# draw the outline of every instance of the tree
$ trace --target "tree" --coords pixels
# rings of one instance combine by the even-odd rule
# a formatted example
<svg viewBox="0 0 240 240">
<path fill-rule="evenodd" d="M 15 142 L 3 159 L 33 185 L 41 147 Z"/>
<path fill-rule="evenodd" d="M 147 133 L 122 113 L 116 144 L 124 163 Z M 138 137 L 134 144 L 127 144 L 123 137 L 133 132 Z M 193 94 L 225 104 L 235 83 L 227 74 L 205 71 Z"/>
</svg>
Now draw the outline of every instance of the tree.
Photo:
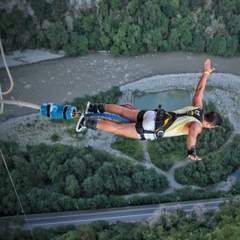
<svg viewBox="0 0 240 240">
<path fill-rule="evenodd" d="M 194 32 L 193 35 L 192 43 L 190 47 L 190 50 L 194 52 L 204 52 L 205 48 L 205 41 L 203 37 L 203 35 L 198 32 Z"/>
<path fill-rule="evenodd" d="M 75 231 L 67 231 L 69 232 L 62 234 L 64 235 L 54 237 L 54 240 L 76 240 L 77 238 L 76 239 L 77 232 Z M 42 239 L 44 240 L 44 238 Z"/>
<path fill-rule="evenodd" d="M 76 230 L 76 239 L 81 240 L 96 240 L 96 233 L 93 228 L 89 225 L 80 225 Z"/>
<path fill-rule="evenodd" d="M 65 182 L 65 189 L 66 193 L 72 197 L 77 197 L 81 195 L 79 184 L 75 176 L 73 175 L 68 175 L 67 177 L 66 175 Z"/>
<path fill-rule="evenodd" d="M 86 55 L 88 52 L 88 40 L 86 36 L 82 35 L 80 35 L 79 38 L 79 43 L 78 48 L 80 56 L 81 55 Z"/>
<path fill-rule="evenodd" d="M 100 176 L 97 174 L 92 177 L 89 177 L 85 179 L 82 185 L 84 190 L 84 194 L 88 197 L 93 197 L 95 195 L 104 193 L 104 179 Z M 105 177 L 106 179 L 106 176 Z"/>
<path fill-rule="evenodd" d="M 50 45 L 53 50 L 58 50 L 62 48 L 68 41 L 69 38 L 68 33 L 64 26 L 59 22 L 55 22 L 57 23 L 51 23 L 48 27 L 46 31 L 46 35 Z"/>
<path fill-rule="evenodd" d="M 225 37 L 223 37 L 219 34 L 214 37 L 214 38 L 209 40 L 206 44 L 206 49 L 207 53 L 211 54 L 220 55 L 224 55 L 226 51 L 226 41 Z"/>
<path fill-rule="evenodd" d="M 226 26 L 229 32 L 232 36 L 237 36 L 239 34 L 240 30 L 240 15 L 231 15 L 231 17 L 227 23 L 227 25 Z"/>
<path fill-rule="evenodd" d="M 219 11 L 218 11 L 221 15 L 226 16 L 230 14 L 228 13 L 231 13 L 236 9 L 238 0 L 229 0 L 231 1 L 225 0 L 218 0 L 217 7 L 218 5 Z"/>
<path fill-rule="evenodd" d="M 56 20 L 54 21 L 61 21 L 61 23 L 64 19 L 64 15 L 68 10 L 67 2 L 64 0 L 53 0 L 52 4 L 53 14 L 52 14 L 54 19 Z"/>
<path fill-rule="evenodd" d="M 154 29 L 149 32 L 148 31 L 145 35 L 146 37 L 144 39 L 144 43 L 145 41 L 149 52 L 153 52 L 158 50 L 161 49 L 163 36 L 162 36 L 161 32 L 161 28 L 156 28 L 158 29 Z"/>
<path fill-rule="evenodd" d="M 236 55 L 238 47 L 238 40 L 237 36 L 232 36 L 234 37 L 228 36 L 226 39 L 226 51 L 223 55 L 228 57 L 232 57 L 232 56 Z"/>
<path fill-rule="evenodd" d="M 174 28 L 175 29 L 171 29 L 169 37 L 169 43 L 171 50 L 179 50 L 179 35 L 178 31 Z"/>
<path fill-rule="evenodd" d="M 33 10 L 34 10 L 34 14 L 40 19 L 38 20 L 49 20 L 51 19 L 52 11 L 52 5 L 48 2 L 44 0 L 34 1 L 36 0 L 30 0 L 30 4 Z"/>
<path fill-rule="evenodd" d="M 110 39 L 107 35 L 103 34 L 102 36 L 101 34 L 100 41 L 102 46 L 104 50 L 109 50 L 110 43 Z"/>
<path fill-rule="evenodd" d="M 100 194 L 101 195 L 96 195 L 91 199 L 92 203 L 92 205 L 93 205 L 95 209 L 104 208 L 110 208 L 111 206 L 109 202 L 108 197 L 106 195 Z"/>
</svg>

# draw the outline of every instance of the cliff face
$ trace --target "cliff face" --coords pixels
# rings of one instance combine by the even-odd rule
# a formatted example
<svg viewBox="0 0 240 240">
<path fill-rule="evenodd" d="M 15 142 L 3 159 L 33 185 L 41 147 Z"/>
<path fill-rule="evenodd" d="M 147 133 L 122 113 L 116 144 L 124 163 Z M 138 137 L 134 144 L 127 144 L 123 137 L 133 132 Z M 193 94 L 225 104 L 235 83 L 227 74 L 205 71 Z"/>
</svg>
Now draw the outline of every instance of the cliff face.
<svg viewBox="0 0 240 240">
<path fill-rule="evenodd" d="M 0 9 L 4 9 L 8 12 L 11 12 L 14 6 L 17 6 L 19 10 L 20 10 L 28 15 L 33 15 L 33 11 L 28 0 L 1 0 L 0 3 Z"/>
<path fill-rule="evenodd" d="M 8 12 L 11 12 L 13 7 L 15 6 L 19 7 L 17 8 L 22 11 L 28 15 L 33 15 L 34 13 L 31 7 L 30 2 L 29 0 L 1 0 L 0 3 L 0 9 L 4 9 Z M 69 8 L 73 8 L 76 10 L 83 8 L 85 8 L 91 6 L 92 4 L 96 4 L 101 0 L 66 0 L 69 7 Z M 53 1 L 51 0 L 45 0 L 45 1 L 50 3 Z"/>
</svg>

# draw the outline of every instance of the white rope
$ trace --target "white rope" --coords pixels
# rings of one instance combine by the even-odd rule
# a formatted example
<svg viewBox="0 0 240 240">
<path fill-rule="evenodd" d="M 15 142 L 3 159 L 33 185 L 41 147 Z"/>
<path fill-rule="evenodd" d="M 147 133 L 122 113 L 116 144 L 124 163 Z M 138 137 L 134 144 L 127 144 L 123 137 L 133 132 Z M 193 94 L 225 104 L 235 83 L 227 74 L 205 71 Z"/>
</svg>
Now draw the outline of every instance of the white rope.
<svg viewBox="0 0 240 240">
<path fill-rule="evenodd" d="M 4 52 L 1 40 L 1 37 L 0 39 L 0 48 L 2 57 L 6 70 L 8 74 L 8 76 L 10 80 L 10 85 L 11 83 L 9 90 L 5 91 L 7 92 L 2 92 L 2 95 L 6 95 L 10 93 L 13 89 L 14 85 L 14 82 L 9 69 L 7 65 L 7 62 L 6 61 Z"/>
<path fill-rule="evenodd" d="M 3 112 L 4 105 L 1 101 L 0 108 L 0 114 L 4 113 Z M 0 86 L 0 100 L 4 99 L 2 97 L 1 84 Z"/>
<path fill-rule="evenodd" d="M 27 107 L 40 110 L 41 108 L 41 106 L 39 105 L 28 102 L 23 101 L 7 100 L 0 99 L 0 103 L 15 105 L 17 105 L 21 107 Z"/>
</svg>

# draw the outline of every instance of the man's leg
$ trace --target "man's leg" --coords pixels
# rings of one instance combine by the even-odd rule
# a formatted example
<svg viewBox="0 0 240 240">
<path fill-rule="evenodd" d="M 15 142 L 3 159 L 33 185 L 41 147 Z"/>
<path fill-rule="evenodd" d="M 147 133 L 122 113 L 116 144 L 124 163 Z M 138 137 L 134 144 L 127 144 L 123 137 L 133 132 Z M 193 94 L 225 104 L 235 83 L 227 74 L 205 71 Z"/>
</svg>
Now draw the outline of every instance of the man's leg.
<svg viewBox="0 0 240 240">
<path fill-rule="evenodd" d="M 133 110 L 128 108 L 113 104 L 106 104 L 105 107 L 105 111 L 111 113 L 116 114 L 125 118 L 128 119 L 133 122 L 137 122 L 137 116 L 139 112 L 139 110 Z"/>
<path fill-rule="evenodd" d="M 107 112 L 111 113 L 116 114 L 123 117 L 128 119 L 133 122 L 137 122 L 137 115 L 139 111 L 140 110 L 134 110 L 124 107 L 114 104 L 103 104 L 101 103 L 97 104 L 93 104 L 89 102 L 88 101 L 86 108 L 86 112 L 90 112 L 94 113 L 101 112 L 99 113 Z"/>
<path fill-rule="evenodd" d="M 137 132 L 135 127 L 135 123 L 125 124 L 119 124 L 112 122 L 102 120 L 104 121 L 98 121 L 96 127 L 96 128 L 100 130 L 118 135 L 119 135 L 134 139 L 139 139 L 139 136 Z"/>
</svg>

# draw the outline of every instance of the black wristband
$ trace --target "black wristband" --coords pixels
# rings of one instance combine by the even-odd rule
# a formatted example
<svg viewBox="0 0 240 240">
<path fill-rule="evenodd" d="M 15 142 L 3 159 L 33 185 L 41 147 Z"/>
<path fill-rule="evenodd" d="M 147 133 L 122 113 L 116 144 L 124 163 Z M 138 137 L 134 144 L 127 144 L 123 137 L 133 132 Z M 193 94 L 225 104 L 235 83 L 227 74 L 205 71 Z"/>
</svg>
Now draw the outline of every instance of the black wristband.
<svg viewBox="0 0 240 240">
<path fill-rule="evenodd" d="M 190 155 L 194 156 L 195 158 L 196 156 L 196 147 L 194 146 L 193 145 L 189 151 L 188 149 L 188 152 L 187 156 Z"/>
</svg>

